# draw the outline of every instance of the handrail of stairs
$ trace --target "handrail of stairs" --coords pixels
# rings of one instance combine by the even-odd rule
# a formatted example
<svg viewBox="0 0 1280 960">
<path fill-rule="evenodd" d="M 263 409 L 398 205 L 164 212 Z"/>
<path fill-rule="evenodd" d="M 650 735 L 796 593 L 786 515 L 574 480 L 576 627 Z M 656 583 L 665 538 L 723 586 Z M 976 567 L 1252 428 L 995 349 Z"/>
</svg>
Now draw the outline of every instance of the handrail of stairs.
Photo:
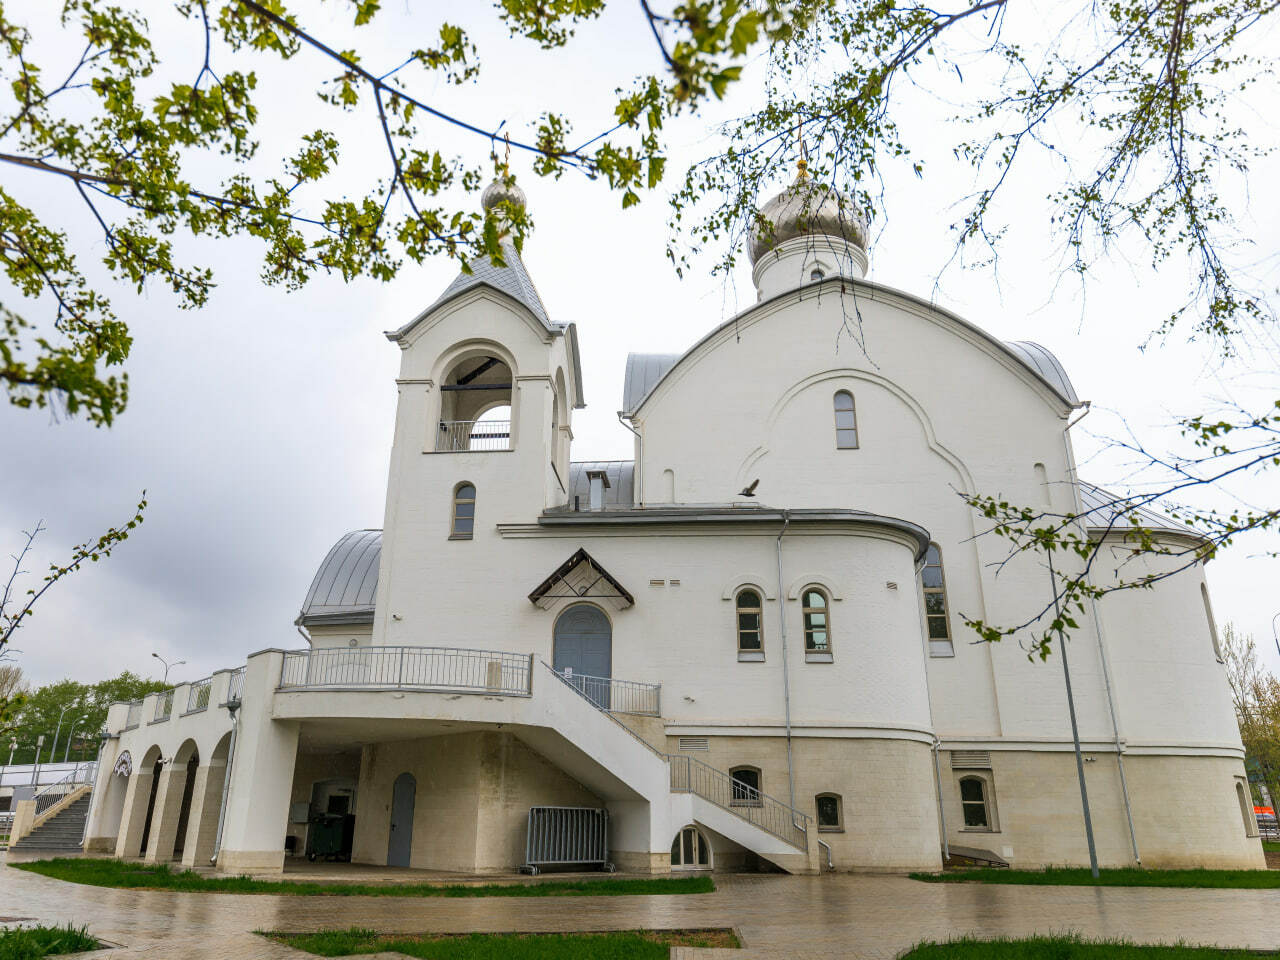
<svg viewBox="0 0 1280 960">
<path fill-rule="evenodd" d="M 733 778 L 728 774 L 692 757 L 662 753 L 588 695 L 584 690 L 556 671 L 542 659 L 541 664 L 558 680 L 589 704 L 598 712 L 616 724 L 669 766 L 669 788 L 674 792 L 692 793 L 751 823 L 803 851 L 807 849 L 808 822 L 811 818 L 783 802 Z"/>
<path fill-rule="evenodd" d="M 42 788 L 33 797 L 35 804 L 35 817 L 38 819 L 86 782 L 79 778 L 79 767 L 59 780 Z"/>
<path fill-rule="evenodd" d="M 596 702 L 580 687 L 558 672 L 544 660 L 539 660 L 543 667 L 557 680 L 571 690 L 604 716 L 608 718 L 660 759 L 667 760 L 667 755 L 656 749 L 656 748 L 610 712 L 604 709 Z"/>
</svg>

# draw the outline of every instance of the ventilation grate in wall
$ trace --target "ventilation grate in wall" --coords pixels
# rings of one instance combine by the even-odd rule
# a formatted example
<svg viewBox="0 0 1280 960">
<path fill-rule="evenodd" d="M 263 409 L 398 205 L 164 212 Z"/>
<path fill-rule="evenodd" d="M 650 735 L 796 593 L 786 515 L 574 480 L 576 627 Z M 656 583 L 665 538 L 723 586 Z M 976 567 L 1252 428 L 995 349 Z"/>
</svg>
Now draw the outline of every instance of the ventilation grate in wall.
<svg viewBox="0 0 1280 960">
<path fill-rule="evenodd" d="M 709 747 L 708 737 L 679 737 L 679 750 L 683 752 L 700 751 L 707 751 Z"/>
<path fill-rule="evenodd" d="M 991 756 L 989 751 L 969 750 L 952 750 L 951 755 L 951 768 L 956 769 L 989 769 L 991 765 Z"/>
</svg>

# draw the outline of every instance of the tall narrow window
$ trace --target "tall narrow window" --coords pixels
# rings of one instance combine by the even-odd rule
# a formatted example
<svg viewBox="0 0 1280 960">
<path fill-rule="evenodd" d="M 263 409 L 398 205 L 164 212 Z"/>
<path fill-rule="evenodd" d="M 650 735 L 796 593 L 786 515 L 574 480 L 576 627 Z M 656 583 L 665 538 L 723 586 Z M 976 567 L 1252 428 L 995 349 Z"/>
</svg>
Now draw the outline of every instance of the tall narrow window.
<svg viewBox="0 0 1280 960">
<path fill-rule="evenodd" d="M 991 830 L 991 823 L 987 783 L 979 777 L 964 777 L 959 782 L 963 814 L 964 830 Z"/>
<path fill-rule="evenodd" d="M 815 587 L 807 587 L 803 592 L 803 618 L 806 658 L 828 660 L 831 654 L 831 646 L 828 597 L 823 591 Z"/>
<path fill-rule="evenodd" d="M 731 806 L 761 806 L 762 802 L 760 789 L 761 777 L 759 769 L 752 767 L 741 767 L 730 770 L 732 781 Z"/>
<path fill-rule="evenodd" d="M 476 491 L 475 486 L 469 483 L 461 483 L 455 489 L 454 493 L 450 539 L 472 539 L 474 526 Z"/>
<path fill-rule="evenodd" d="M 1250 792 L 1243 778 L 1236 778 L 1235 787 L 1245 830 L 1246 836 L 1253 837 L 1258 835 L 1257 822 Z"/>
<path fill-rule="evenodd" d="M 837 449 L 858 449 L 858 441 L 854 402 L 854 398 L 850 392 L 842 390 L 835 393 L 834 398 L 834 409 Z"/>
<path fill-rule="evenodd" d="M 930 657 L 949 657 L 954 655 L 952 639 L 950 635 L 948 610 L 940 551 L 936 544 L 931 543 L 926 552 L 925 564 L 921 572 L 921 581 L 924 600 Z"/>
<path fill-rule="evenodd" d="M 754 660 L 763 659 L 762 632 L 762 608 L 760 594 L 753 589 L 743 589 L 736 596 L 736 614 L 737 638 L 739 659 Z"/>
<path fill-rule="evenodd" d="M 1206 586 L 1202 581 L 1200 588 L 1214 654 L 1219 661 L 1223 660 L 1216 624 Z"/>
</svg>

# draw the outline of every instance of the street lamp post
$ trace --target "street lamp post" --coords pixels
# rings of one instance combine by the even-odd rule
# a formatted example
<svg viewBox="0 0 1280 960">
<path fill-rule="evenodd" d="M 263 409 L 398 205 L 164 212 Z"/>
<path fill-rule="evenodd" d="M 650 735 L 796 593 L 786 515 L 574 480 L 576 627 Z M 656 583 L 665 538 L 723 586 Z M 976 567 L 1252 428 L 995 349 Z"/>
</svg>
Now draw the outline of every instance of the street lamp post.
<svg viewBox="0 0 1280 960">
<path fill-rule="evenodd" d="M 74 701 L 65 706 L 60 714 L 57 727 L 55 731 L 55 735 L 49 756 L 49 762 L 56 762 L 56 748 L 60 731 L 60 727 L 64 716 L 67 711 L 76 705 Z"/>
<path fill-rule="evenodd" d="M 1280 612 L 1278 612 L 1272 617 L 1271 626 L 1273 633 L 1273 638 L 1275 641 L 1277 648 L 1279 654 L 1280 652 L 1280 634 L 1277 634 L 1277 620 L 1280 620 Z"/>
<path fill-rule="evenodd" d="M 70 748 L 74 735 L 75 730 L 77 725 L 84 722 L 88 717 L 82 716 L 73 720 L 73 724 L 71 728 L 66 746 L 64 752 L 64 763 L 68 761 Z"/>
<path fill-rule="evenodd" d="M 161 661 L 164 666 L 164 676 L 163 681 L 167 686 L 167 676 L 170 669 L 177 666 L 185 664 L 186 660 L 181 660 L 170 663 L 156 653 L 154 651 L 151 655 L 155 658 Z"/>
</svg>

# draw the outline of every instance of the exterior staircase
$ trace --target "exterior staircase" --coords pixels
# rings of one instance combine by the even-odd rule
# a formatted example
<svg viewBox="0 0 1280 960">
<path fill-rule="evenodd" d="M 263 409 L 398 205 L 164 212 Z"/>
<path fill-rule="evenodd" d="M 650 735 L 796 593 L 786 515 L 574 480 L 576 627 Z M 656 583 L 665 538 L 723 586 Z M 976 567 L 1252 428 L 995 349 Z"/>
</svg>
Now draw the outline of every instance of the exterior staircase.
<svg viewBox="0 0 1280 960">
<path fill-rule="evenodd" d="M 52 851 L 62 853 L 81 852 L 86 819 L 90 810 L 91 792 L 86 792 L 66 807 L 36 828 L 29 834 L 10 846 L 8 850 L 17 852 L 36 851 Z"/>
</svg>

